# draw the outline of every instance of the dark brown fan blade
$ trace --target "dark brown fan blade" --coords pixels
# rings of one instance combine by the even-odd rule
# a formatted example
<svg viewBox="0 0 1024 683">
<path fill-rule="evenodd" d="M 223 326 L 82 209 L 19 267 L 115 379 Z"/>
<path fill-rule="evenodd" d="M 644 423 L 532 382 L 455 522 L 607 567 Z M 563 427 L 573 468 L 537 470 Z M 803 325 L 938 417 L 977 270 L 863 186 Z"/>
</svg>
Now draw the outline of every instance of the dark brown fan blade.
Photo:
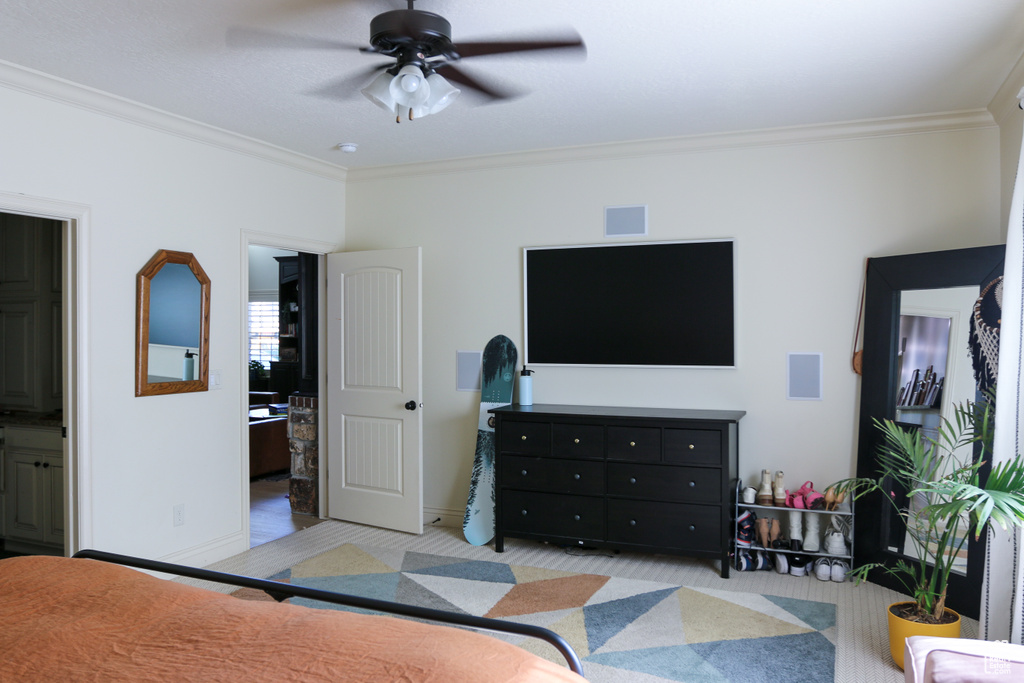
<svg viewBox="0 0 1024 683">
<path fill-rule="evenodd" d="M 346 100 L 358 94 L 360 90 L 368 84 L 371 78 L 382 72 L 392 65 L 390 63 L 380 64 L 375 66 L 332 81 L 309 92 L 307 94 L 319 97 L 336 100 Z"/>
<path fill-rule="evenodd" d="M 453 48 L 460 58 L 517 52 L 559 49 L 574 49 L 586 55 L 586 47 L 581 37 L 577 36 L 552 39 L 525 40 L 515 41 L 491 41 L 459 42 Z"/>
<path fill-rule="evenodd" d="M 454 66 L 450 63 L 445 63 L 437 66 L 439 73 L 445 78 L 451 81 L 472 89 L 485 96 L 493 100 L 508 99 L 518 96 L 519 93 L 489 85 L 488 85 L 469 75 L 464 71 Z"/>
<path fill-rule="evenodd" d="M 338 40 L 308 37 L 257 29 L 238 27 L 232 27 L 227 30 L 225 38 L 227 46 L 233 48 L 243 48 L 248 47 L 282 49 L 311 49 L 350 50 L 360 48 L 360 45 Z"/>
</svg>

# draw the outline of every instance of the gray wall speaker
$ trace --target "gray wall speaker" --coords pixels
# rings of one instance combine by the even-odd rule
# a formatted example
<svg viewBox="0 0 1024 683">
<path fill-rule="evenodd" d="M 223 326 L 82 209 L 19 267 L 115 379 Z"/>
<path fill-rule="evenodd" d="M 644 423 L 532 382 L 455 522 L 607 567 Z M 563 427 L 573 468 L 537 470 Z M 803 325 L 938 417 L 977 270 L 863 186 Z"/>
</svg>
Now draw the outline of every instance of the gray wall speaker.
<svg viewBox="0 0 1024 683">
<path fill-rule="evenodd" d="M 647 205 L 637 205 L 635 206 L 619 206 L 605 207 L 605 237 L 632 236 L 643 236 L 647 234 Z"/>
<path fill-rule="evenodd" d="M 478 351 L 457 351 L 457 384 L 456 389 L 459 391 L 481 391 L 482 360 L 482 352 Z"/>
<path fill-rule="evenodd" d="M 787 400 L 822 400 L 822 353 L 789 353 L 787 359 Z"/>
</svg>

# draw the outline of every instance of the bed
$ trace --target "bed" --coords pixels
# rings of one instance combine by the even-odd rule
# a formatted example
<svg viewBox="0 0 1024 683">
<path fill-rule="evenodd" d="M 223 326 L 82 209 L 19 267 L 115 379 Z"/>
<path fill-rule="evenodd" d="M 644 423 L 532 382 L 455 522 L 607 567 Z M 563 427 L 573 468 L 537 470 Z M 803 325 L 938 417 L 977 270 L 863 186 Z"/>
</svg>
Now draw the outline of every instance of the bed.
<svg viewBox="0 0 1024 683">
<path fill-rule="evenodd" d="M 0 648 L 4 678 L 21 681 L 244 681 L 248 683 L 291 681 L 400 681 L 408 683 L 508 682 L 577 683 L 584 681 L 578 656 L 559 635 L 539 627 L 403 605 L 252 578 L 88 550 L 70 558 L 30 556 L 0 560 Z M 262 590 L 278 600 L 294 595 L 413 618 L 409 619 L 331 609 L 317 609 L 270 601 L 254 601 L 159 578 L 130 567 Z M 539 638 L 553 645 L 565 658 L 569 668 L 533 654 L 517 646 L 469 628 L 511 633 Z M 468 628 L 426 623 L 424 619 Z"/>
</svg>

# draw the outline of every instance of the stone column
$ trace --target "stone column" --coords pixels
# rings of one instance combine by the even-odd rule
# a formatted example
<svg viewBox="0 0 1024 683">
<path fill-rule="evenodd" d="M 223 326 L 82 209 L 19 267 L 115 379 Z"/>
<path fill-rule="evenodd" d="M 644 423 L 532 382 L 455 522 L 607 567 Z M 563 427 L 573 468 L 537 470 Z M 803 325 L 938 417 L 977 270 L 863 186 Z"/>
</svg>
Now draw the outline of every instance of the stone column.
<svg viewBox="0 0 1024 683">
<path fill-rule="evenodd" d="M 289 490 L 289 496 L 292 512 L 319 516 L 319 459 L 318 436 L 318 398 L 314 396 L 303 396 L 293 395 L 289 397 L 288 422 L 289 445 L 291 454 L 291 474 Z"/>
</svg>

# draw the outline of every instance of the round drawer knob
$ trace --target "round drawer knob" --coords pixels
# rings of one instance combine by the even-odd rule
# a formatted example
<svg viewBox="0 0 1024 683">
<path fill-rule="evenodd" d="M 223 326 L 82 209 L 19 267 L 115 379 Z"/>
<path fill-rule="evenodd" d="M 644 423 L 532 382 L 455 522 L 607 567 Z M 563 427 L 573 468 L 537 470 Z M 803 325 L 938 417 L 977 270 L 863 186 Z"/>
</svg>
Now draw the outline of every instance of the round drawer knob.
<svg viewBox="0 0 1024 683">
<path fill-rule="evenodd" d="M 577 473 L 573 475 L 574 480 L 580 480 L 581 476 Z"/>
<path fill-rule="evenodd" d="M 579 438 L 575 438 L 574 441 L 575 444 L 579 444 L 580 442 Z"/>
<path fill-rule="evenodd" d="M 695 445 L 693 444 L 691 444 L 687 447 L 691 450 L 693 450 L 695 449 Z"/>
<path fill-rule="evenodd" d="M 523 476 L 525 476 L 528 474 L 527 470 L 523 469 L 521 472 L 522 477 Z"/>
<path fill-rule="evenodd" d="M 526 509 L 522 509 L 521 511 L 521 515 L 524 516 L 528 515 L 527 514 L 527 510 Z"/>
<path fill-rule="evenodd" d="M 524 441 L 527 440 L 527 436 L 526 435 L 522 435 L 520 439 Z"/>
<path fill-rule="evenodd" d="M 579 514 L 574 515 L 574 521 L 579 521 L 581 518 Z"/>
<path fill-rule="evenodd" d="M 635 447 L 636 443 L 635 441 L 631 441 L 629 445 L 631 446 L 629 447 Z"/>
<path fill-rule="evenodd" d="M 629 523 L 630 526 L 636 526 L 637 523 L 635 519 L 631 519 Z"/>
<path fill-rule="evenodd" d="M 693 525 L 689 525 L 689 529 L 690 531 L 694 531 L 695 530 L 695 526 Z"/>
<path fill-rule="evenodd" d="M 695 487 L 695 483 L 694 481 L 690 481 L 689 484 L 690 487 Z M 525 471 L 524 472 L 525 474 Z"/>
<path fill-rule="evenodd" d="M 629 480 L 629 483 L 634 484 L 636 484 L 637 481 L 635 477 L 631 477 Z"/>
</svg>

